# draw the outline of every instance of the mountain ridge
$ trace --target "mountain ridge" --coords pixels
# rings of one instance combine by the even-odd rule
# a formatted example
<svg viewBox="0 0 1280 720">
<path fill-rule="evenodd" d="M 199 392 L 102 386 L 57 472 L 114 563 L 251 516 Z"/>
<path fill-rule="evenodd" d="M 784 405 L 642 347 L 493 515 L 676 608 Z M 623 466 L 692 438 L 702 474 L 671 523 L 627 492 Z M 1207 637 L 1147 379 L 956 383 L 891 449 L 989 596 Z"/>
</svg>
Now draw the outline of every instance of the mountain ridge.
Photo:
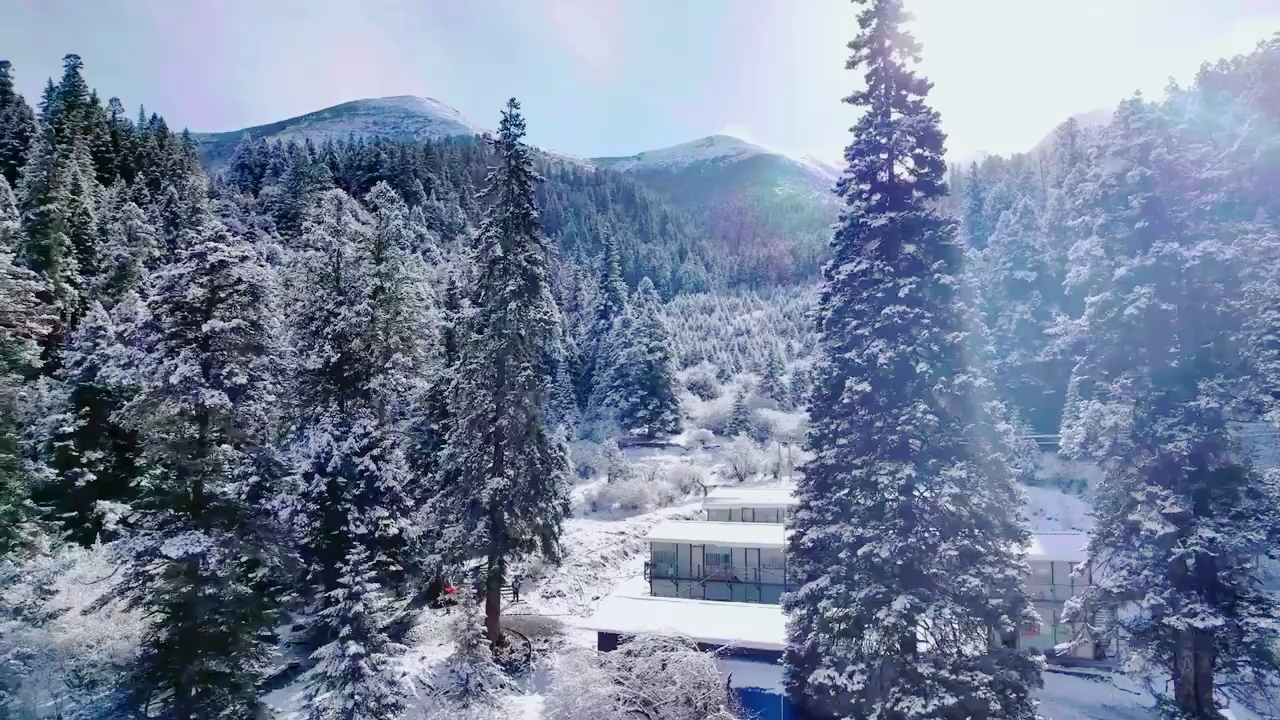
<svg viewBox="0 0 1280 720">
<path fill-rule="evenodd" d="M 423 96 L 400 95 L 353 100 L 276 122 L 230 131 L 191 133 L 200 147 L 201 158 L 209 165 L 216 167 L 228 159 L 236 146 L 246 134 L 266 140 L 290 141 L 340 139 L 351 135 L 421 141 L 483 134 L 487 129 L 473 122 L 456 109 L 436 99 Z"/>
</svg>

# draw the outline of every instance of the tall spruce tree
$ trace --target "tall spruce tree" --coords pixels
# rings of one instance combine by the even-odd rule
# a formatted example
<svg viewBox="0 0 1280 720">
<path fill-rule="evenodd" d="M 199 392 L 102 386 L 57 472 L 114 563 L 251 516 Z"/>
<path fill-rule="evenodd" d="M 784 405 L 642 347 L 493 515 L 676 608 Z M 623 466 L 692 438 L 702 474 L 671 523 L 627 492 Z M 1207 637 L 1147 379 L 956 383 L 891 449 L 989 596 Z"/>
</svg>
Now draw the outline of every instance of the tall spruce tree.
<svg viewBox="0 0 1280 720">
<path fill-rule="evenodd" d="M 1070 364 L 1051 348 L 1052 338 L 1050 331 L 1062 309 L 1062 275 L 1053 264 L 1053 258 L 1035 202 L 1024 196 L 1009 210 L 1003 213 L 985 248 L 976 254 L 973 272 L 981 286 L 985 321 L 990 331 L 993 352 L 992 375 L 1003 396 L 1036 432 L 1052 433 L 1058 428 L 1066 381 L 1070 373 Z"/>
<path fill-rule="evenodd" d="M 679 432 L 681 424 L 680 409 L 670 336 L 662 317 L 662 303 L 651 280 L 646 276 L 639 284 L 633 297 L 628 322 L 625 327 L 624 345 L 618 357 L 618 365 L 610 403 L 618 407 L 618 420 L 623 430 L 642 433 L 650 437 Z"/>
<path fill-rule="evenodd" d="M 1258 562 L 1264 556 L 1276 557 L 1280 526 L 1280 487 L 1274 474 L 1255 470 L 1233 433 L 1237 420 L 1247 419 L 1256 399 L 1274 391 L 1273 377 L 1248 348 L 1238 296 L 1242 268 L 1235 263 L 1238 251 L 1210 226 L 1234 208 L 1239 196 L 1226 201 L 1199 173 L 1218 159 L 1222 149 L 1213 143 L 1184 142 L 1167 109 L 1136 98 L 1122 103 L 1108 132 L 1106 156 L 1091 176 L 1093 229 L 1072 254 L 1089 260 L 1074 276 L 1086 301 L 1079 326 L 1082 351 L 1073 373 L 1061 435 L 1064 452 L 1099 460 L 1104 474 L 1096 489 L 1089 552 L 1101 581 L 1087 590 L 1080 608 L 1105 619 L 1105 631 L 1123 634 L 1136 661 L 1144 661 L 1158 688 L 1167 677 L 1172 692 L 1157 692 L 1166 717 L 1217 719 L 1224 689 L 1238 698 L 1247 686 L 1257 682 L 1273 699 L 1280 679 L 1280 634 L 1275 625 L 1280 603 L 1264 588 Z"/>
<path fill-rule="evenodd" d="M 581 348 L 583 354 L 581 389 L 583 399 L 591 411 L 599 412 L 615 379 L 613 375 L 616 367 L 628 309 L 628 290 L 622 274 L 621 259 L 616 237 L 611 227 L 606 225 L 601 228 L 603 250 L 601 255 L 597 299 L 593 317 Z"/>
<path fill-rule="evenodd" d="M 335 638 L 312 654 L 318 665 L 308 672 L 307 720 L 397 720 L 406 708 L 406 691 L 394 674 L 394 658 L 406 649 L 389 638 L 387 629 L 398 620 L 398 604 L 377 582 L 378 570 L 382 564 L 360 543 L 355 543 L 337 570 L 339 586 L 328 592 L 322 619 L 334 629 Z M 356 520 L 351 529 L 358 532 L 361 524 Z"/>
<path fill-rule="evenodd" d="M 38 498 L 46 505 L 69 539 L 86 546 L 104 538 L 104 518 L 118 514 L 119 505 L 131 501 L 141 468 L 139 439 L 135 430 L 121 425 L 117 414 L 137 392 L 137 379 L 132 371 L 132 359 L 114 319 L 98 301 L 94 303 L 61 350 L 59 376 L 65 391 L 65 402 L 51 424 L 55 429 L 46 440 L 45 454 L 55 479 L 41 488 Z"/>
<path fill-rule="evenodd" d="M 17 184 L 20 172 L 25 163 L 29 146 L 38 129 L 35 114 L 22 95 L 16 92 L 12 74 L 12 64 L 7 60 L 0 60 L 0 174 L 12 187 Z"/>
<path fill-rule="evenodd" d="M 472 295 L 473 310 L 460 333 L 460 356 L 450 397 L 453 420 L 443 458 L 443 471 L 449 478 L 439 498 L 447 528 L 445 542 L 462 558 L 483 558 L 483 591 L 488 639 L 494 646 L 504 644 L 501 626 L 501 593 L 511 559 L 535 552 L 556 559 L 563 522 L 570 512 L 567 481 L 568 461 L 564 444 L 548 430 L 546 420 L 554 346 L 559 333 L 559 319 L 549 283 L 550 246 L 540 227 L 533 187 L 538 180 L 529 148 L 524 144 L 525 124 L 515 98 L 509 101 L 492 144 L 496 162 L 483 195 L 489 205 L 475 241 L 473 255 L 477 276 Z"/>
<path fill-rule="evenodd" d="M 845 100 L 864 109 L 845 154 L 849 166 L 836 187 L 847 206 L 835 233 L 819 309 L 821 338 L 812 401 L 809 446 L 814 455 L 798 485 L 799 502 L 789 542 L 788 563 L 801 588 L 783 599 L 789 619 L 785 677 L 789 691 L 810 716 L 905 720 L 917 718 L 1035 718 L 1031 689 L 1039 684 L 1037 665 L 1028 654 L 993 641 L 1013 635 L 1034 616 L 1022 583 L 1026 567 L 1020 552 L 1030 537 L 1017 516 L 1021 503 L 984 406 L 982 375 L 966 363 L 977 351 L 979 324 L 960 296 L 962 248 L 953 223 L 934 208 L 945 194 L 943 142 L 937 115 L 924 101 L 930 84 L 908 68 L 918 59 L 919 45 L 901 26 L 909 19 L 900 0 L 865 0 L 847 68 L 864 70 L 866 85 Z"/>
<path fill-rule="evenodd" d="M 176 261 L 162 270 L 150 302 L 144 389 L 125 411 L 144 440 L 149 458 L 156 466 L 133 505 L 131 533 L 116 547 L 126 572 L 111 594 L 142 610 L 149 624 L 130 689 L 138 711 L 183 720 L 256 717 L 261 710 L 261 685 L 271 653 L 271 632 L 278 622 L 279 551 L 272 543 L 266 498 L 272 497 L 272 476 L 263 473 L 276 401 L 277 328 L 271 272 L 252 247 L 211 219 L 202 242 L 182 251 Z"/>
<path fill-rule="evenodd" d="M 415 553 L 410 553 L 417 533 L 410 517 L 421 495 L 412 488 L 402 441 L 405 411 L 420 367 L 418 347 L 428 332 L 417 256 L 410 252 L 404 205 L 389 187 L 380 183 L 371 195 L 372 216 L 340 189 L 322 193 L 303 221 L 302 248 L 294 254 L 290 270 L 290 312 L 297 371 L 295 384 L 301 423 L 312 426 L 310 442 L 301 457 L 303 553 L 321 601 L 332 598 L 341 581 L 339 569 L 355 544 L 364 544 L 367 556 L 383 559 L 378 582 L 399 584 Z M 351 532 L 351 517 L 375 519 L 359 533 Z"/>
<path fill-rule="evenodd" d="M 0 559 L 30 539 L 29 524 L 36 514 L 29 500 L 31 482 L 22 455 L 21 441 L 22 393 L 24 383 L 37 372 L 39 365 L 38 341 L 51 330 L 53 318 L 48 307 L 39 301 L 42 285 L 36 275 L 16 262 L 13 251 L 20 242 L 21 227 L 17 217 L 17 210 L 5 179 L 0 175 Z"/>
</svg>

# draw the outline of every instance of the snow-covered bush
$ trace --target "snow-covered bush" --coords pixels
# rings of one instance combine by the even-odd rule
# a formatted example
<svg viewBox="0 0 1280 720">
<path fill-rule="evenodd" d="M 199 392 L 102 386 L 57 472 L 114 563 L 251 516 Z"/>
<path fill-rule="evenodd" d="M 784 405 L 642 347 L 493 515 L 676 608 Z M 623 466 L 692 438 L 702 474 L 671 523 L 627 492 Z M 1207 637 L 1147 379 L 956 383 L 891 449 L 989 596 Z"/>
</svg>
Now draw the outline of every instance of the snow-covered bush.
<svg viewBox="0 0 1280 720">
<path fill-rule="evenodd" d="M 702 448 L 711 444 L 714 440 L 714 432 L 705 428 L 698 428 L 689 432 L 687 436 L 688 446 L 694 448 Z"/>
<path fill-rule="evenodd" d="M 573 441 L 569 446 L 569 454 L 574 473 L 579 479 L 586 480 L 593 478 L 603 469 L 601 448 L 599 444 L 588 440 Z"/>
<path fill-rule="evenodd" d="M 756 412 L 761 422 L 769 426 L 772 439 L 782 442 L 801 442 L 805 440 L 808 428 L 808 417 L 806 412 L 788 412 L 766 408 L 762 408 Z"/>
<path fill-rule="evenodd" d="M 640 636 L 607 653 L 579 649 L 562 656 L 554 668 L 551 689 L 544 706 L 544 719 L 551 720 L 632 720 L 639 718 L 654 720 L 733 720 L 732 700 L 712 654 L 700 651 L 694 641 L 682 638 Z"/>
<path fill-rule="evenodd" d="M 584 498 L 590 506 L 598 510 L 642 511 L 669 506 L 681 495 L 663 471 L 651 469 L 616 481 L 603 484 Z"/>
<path fill-rule="evenodd" d="M 723 393 L 717 398 L 704 401 L 692 395 L 685 395 L 685 409 L 690 419 L 690 425 L 718 433 L 722 433 L 733 406 L 734 397 L 732 393 Z"/>
<path fill-rule="evenodd" d="M 685 380 L 685 387 L 696 397 L 704 401 L 714 400 L 721 395 L 720 385 L 715 376 L 714 370 L 709 364 L 703 363 L 689 372 Z"/>
<path fill-rule="evenodd" d="M 739 436 L 734 438 L 725 454 L 726 469 L 731 477 L 740 483 L 753 479 L 761 471 L 762 459 L 762 453 L 754 441 L 745 436 Z"/>
<path fill-rule="evenodd" d="M 705 494 L 707 483 L 707 473 L 704 467 L 689 462 L 681 462 L 667 466 L 666 471 L 667 478 L 672 486 L 680 495 Z"/>
</svg>

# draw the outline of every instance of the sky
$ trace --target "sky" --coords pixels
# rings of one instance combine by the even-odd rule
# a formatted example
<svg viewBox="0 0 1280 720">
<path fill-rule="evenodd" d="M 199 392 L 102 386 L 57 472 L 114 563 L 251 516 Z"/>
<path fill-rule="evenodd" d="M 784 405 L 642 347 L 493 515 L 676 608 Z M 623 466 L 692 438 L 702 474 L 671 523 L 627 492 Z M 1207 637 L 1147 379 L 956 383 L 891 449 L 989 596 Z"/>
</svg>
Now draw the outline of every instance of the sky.
<svg viewBox="0 0 1280 720">
<path fill-rule="evenodd" d="M 47 78 L 59 75 L 62 54 L 81 54 L 90 85 L 134 108 L 143 103 L 178 128 L 220 132 L 273 122 L 353 99 L 394 95 L 427 95 L 453 106 L 479 125 L 494 127 L 505 98 L 516 95 L 524 104 L 530 143 L 576 156 L 628 155 L 721 132 L 786 152 L 837 161 L 858 112 L 840 102 L 862 79 L 844 67 L 846 44 L 856 33 L 857 7 L 846 0 L 215 0 L 200 3 L 165 0 L 0 0 L 0 58 L 12 60 L 20 88 L 34 104 Z M 1258 41 L 1280 31 L 1280 0 L 904 0 L 916 17 L 909 27 L 924 45 L 920 71 L 935 84 L 929 100 L 940 111 L 952 161 L 966 160 L 980 152 L 1005 154 L 1029 149 L 1068 116 L 1108 107 L 1137 91 L 1158 98 L 1171 77 L 1188 85 L 1201 62 L 1250 51 Z"/>
</svg>

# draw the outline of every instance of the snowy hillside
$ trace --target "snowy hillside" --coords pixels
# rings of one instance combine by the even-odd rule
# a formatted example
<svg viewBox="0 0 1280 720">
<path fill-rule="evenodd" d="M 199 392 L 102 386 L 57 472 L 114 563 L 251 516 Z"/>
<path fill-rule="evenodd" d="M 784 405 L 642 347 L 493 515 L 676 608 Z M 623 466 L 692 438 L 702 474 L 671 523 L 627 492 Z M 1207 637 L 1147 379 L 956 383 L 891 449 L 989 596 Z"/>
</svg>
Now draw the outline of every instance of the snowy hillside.
<svg viewBox="0 0 1280 720">
<path fill-rule="evenodd" d="M 632 156 L 595 158 L 590 161 L 596 165 L 645 178 L 659 185 L 665 182 L 676 185 L 711 175 L 729 184 L 719 189 L 719 193 L 747 189 L 751 183 L 764 183 L 776 191 L 813 195 L 826 203 L 832 200 L 830 190 L 839 175 L 833 168 L 810 158 L 795 158 L 729 135 L 714 135 L 668 147 L 642 152 Z"/>
<path fill-rule="evenodd" d="M 642 152 L 634 156 L 593 159 L 596 164 L 625 172 L 649 172 L 658 170 L 673 171 L 682 170 L 701 163 L 726 165 L 759 156 L 769 156 L 789 161 L 798 167 L 814 174 L 817 180 L 833 183 L 838 174 L 834 169 L 809 158 L 794 158 L 729 135 L 713 135 L 696 140 L 664 148 Z"/>
<path fill-rule="evenodd" d="M 286 141 L 338 139 L 350 136 L 377 137 L 408 140 L 426 140 L 457 136 L 468 136 L 484 133 L 484 129 L 463 116 L 459 111 L 433 98 L 413 96 L 392 96 L 351 101 L 300 116 L 265 125 L 218 133 L 196 133 L 195 137 L 201 146 L 201 153 L 206 163 L 215 165 L 229 157 L 235 146 L 245 134 L 264 139 Z"/>
</svg>

